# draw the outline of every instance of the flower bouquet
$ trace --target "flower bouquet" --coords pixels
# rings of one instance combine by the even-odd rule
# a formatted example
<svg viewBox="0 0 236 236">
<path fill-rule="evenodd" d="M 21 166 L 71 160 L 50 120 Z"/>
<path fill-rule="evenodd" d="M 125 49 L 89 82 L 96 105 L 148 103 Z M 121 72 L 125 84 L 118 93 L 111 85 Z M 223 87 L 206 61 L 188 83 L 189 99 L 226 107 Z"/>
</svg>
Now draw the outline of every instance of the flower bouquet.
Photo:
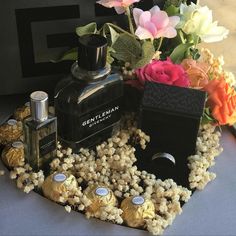
<svg viewBox="0 0 236 236">
<path fill-rule="evenodd" d="M 145 83 L 148 82 L 205 91 L 207 96 L 196 145 L 196 153 L 188 158 L 189 178 L 189 189 L 179 186 L 171 179 L 161 180 L 156 176 L 146 171 L 140 171 L 135 164 L 137 160 L 134 145 L 139 144 L 144 150 L 150 141 L 150 137 L 137 127 L 137 122 L 134 114 L 126 114 L 122 119 L 120 131 L 112 137 L 97 146 L 95 150 L 83 149 L 75 155 L 70 148 L 65 148 L 58 144 L 57 151 L 57 156 L 50 164 L 50 175 L 44 180 L 43 171 L 33 172 L 29 164 L 25 164 L 22 158 L 22 145 L 17 150 L 5 150 L 3 160 L 6 165 L 12 169 L 10 177 L 17 180 L 17 187 L 28 193 L 34 189 L 44 194 L 48 198 L 64 206 L 67 211 L 75 210 L 85 213 L 88 218 L 93 217 L 142 229 L 146 229 L 156 235 L 162 234 L 165 228 L 171 225 L 176 216 L 182 212 L 182 204 L 188 201 L 191 195 L 191 190 L 202 189 L 217 176 L 207 170 L 214 164 L 214 160 L 222 151 L 219 142 L 221 134 L 216 128 L 225 125 L 233 125 L 236 121 L 236 101 L 235 80 L 233 74 L 223 69 L 224 62 L 222 57 L 217 58 L 208 50 L 204 48 L 200 49 L 199 44 L 203 42 L 208 43 L 220 41 L 227 37 L 229 31 L 212 20 L 212 11 L 207 7 L 192 3 L 188 5 L 186 1 L 176 0 L 166 0 L 162 10 L 156 5 L 146 12 L 133 6 L 141 0 L 101 0 L 97 3 L 109 8 L 115 8 L 117 14 L 125 14 L 127 18 L 127 28 L 122 28 L 115 24 L 107 23 L 100 27 L 93 23 L 76 28 L 76 32 L 79 37 L 88 34 L 99 34 L 107 38 L 109 44 L 108 46 L 107 61 L 120 71 L 123 75 L 125 84 L 133 88 L 134 94 L 140 94 L 145 88 Z M 76 60 L 78 56 L 76 47 L 64 54 L 61 60 Z M 20 121 L 13 130 L 18 139 L 21 133 L 16 131 L 18 125 L 21 130 Z M 0 135 L 0 142 L 4 138 Z M 12 130 L 6 130 L 12 134 Z"/>
<path fill-rule="evenodd" d="M 140 0 L 120 1 L 101 0 L 96 3 L 108 8 L 115 8 L 117 14 L 125 14 L 127 17 L 128 29 L 121 28 L 117 25 L 110 23 L 105 23 L 99 30 L 95 22 L 76 28 L 76 33 L 79 37 L 86 34 L 100 34 L 106 37 L 109 41 L 109 48 L 107 56 L 108 62 L 122 71 L 126 83 L 140 90 L 144 88 L 145 81 L 150 81 L 158 83 L 162 83 L 175 86 L 186 87 L 203 90 L 208 93 L 207 103 L 204 115 L 204 121 L 209 121 L 221 125 L 232 124 L 236 122 L 235 103 L 235 79 L 232 73 L 223 70 L 224 61 L 222 57 L 217 58 L 208 50 L 204 48 L 200 49 L 199 45 L 201 42 L 210 43 L 220 41 L 227 37 L 229 31 L 213 20 L 212 12 L 207 6 L 201 7 L 200 5 L 192 3 L 188 5 L 183 1 L 165 1 L 164 9 L 155 6 L 148 11 L 144 11 L 132 5 Z M 61 60 L 77 60 L 77 49 L 75 48 L 64 54 Z"/>
</svg>

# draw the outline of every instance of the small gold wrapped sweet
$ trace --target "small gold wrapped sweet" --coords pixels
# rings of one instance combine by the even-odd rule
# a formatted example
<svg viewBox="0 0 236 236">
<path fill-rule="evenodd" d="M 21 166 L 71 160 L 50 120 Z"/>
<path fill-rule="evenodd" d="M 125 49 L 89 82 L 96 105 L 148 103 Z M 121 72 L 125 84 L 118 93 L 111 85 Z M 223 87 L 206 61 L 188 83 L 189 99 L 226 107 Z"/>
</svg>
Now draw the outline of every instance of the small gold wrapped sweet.
<svg viewBox="0 0 236 236">
<path fill-rule="evenodd" d="M 19 121 L 23 121 L 24 119 L 25 118 L 29 116 L 30 116 L 31 112 L 30 111 L 30 104 L 28 101 L 23 107 L 17 108 L 14 114 L 15 119 Z"/>
<path fill-rule="evenodd" d="M 99 186 L 95 185 L 97 186 L 87 187 L 89 188 L 85 189 L 84 193 L 86 196 L 91 202 L 91 204 L 86 208 L 86 212 L 93 214 L 97 213 L 100 209 L 101 207 L 110 206 L 116 206 L 117 204 L 117 200 L 115 196 L 112 191 L 108 188 L 103 186 Z"/>
<path fill-rule="evenodd" d="M 76 179 L 73 175 L 65 173 L 55 173 L 47 177 L 42 186 L 42 189 L 45 197 L 56 202 L 64 203 L 68 200 L 65 197 L 70 191 L 72 189 L 78 188 L 78 184 Z"/>
<path fill-rule="evenodd" d="M 11 144 L 12 145 L 7 145 L 4 149 L 2 153 L 2 159 L 4 163 L 7 167 L 12 168 L 22 166 L 24 165 L 24 146 L 22 142 L 18 141 Z"/>
<path fill-rule="evenodd" d="M 148 219 L 153 219 L 155 216 L 155 207 L 152 201 L 144 198 L 145 197 L 140 196 L 137 196 L 133 197 L 129 197 L 123 200 L 121 204 L 121 209 L 123 210 L 122 217 L 126 224 L 131 227 L 143 227 L 145 224 L 145 220 Z"/>
<path fill-rule="evenodd" d="M 14 142 L 20 139 L 20 138 L 23 134 L 22 123 L 19 121 L 13 120 L 15 119 L 10 119 L 4 124 L 0 126 L 0 143 L 4 145 L 10 143 Z"/>
<path fill-rule="evenodd" d="M 49 113 L 53 115 L 55 115 L 55 110 L 54 106 L 49 106 Z"/>
</svg>

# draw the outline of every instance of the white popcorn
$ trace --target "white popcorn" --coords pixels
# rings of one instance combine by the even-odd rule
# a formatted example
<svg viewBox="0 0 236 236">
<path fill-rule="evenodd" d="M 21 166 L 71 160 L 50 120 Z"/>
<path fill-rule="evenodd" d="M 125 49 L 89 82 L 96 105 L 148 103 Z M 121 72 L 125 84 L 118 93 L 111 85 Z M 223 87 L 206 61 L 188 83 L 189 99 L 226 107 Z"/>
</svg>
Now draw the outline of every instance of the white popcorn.
<svg viewBox="0 0 236 236">
<path fill-rule="evenodd" d="M 134 144 L 140 144 L 141 148 L 145 148 L 151 138 L 136 127 L 136 123 L 133 119 L 134 115 L 126 115 L 122 120 L 122 125 L 120 130 L 111 138 L 97 146 L 95 151 L 81 148 L 79 154 L 74 154 L 70 148 L 65 149 L 58 143 L 57 157 L 50 163 L 51 172 L 63 172 L 71 174 L 75 176 L 79 186 L 77 189 L 73 187 L 67 192 L 63 193 L 59 200 L 66 203 L 65 210 L 70 213 L 72 209 L 78 211 L 83 211 L 92 203 L 83 193 L 81 186 L 85 185 L 97 185 L 106 186 L 112 190 L 117 198 L 121 199 L 132 196 L 141 195 L 153 201 L 156 211 L 156 215 L 154 219 L 146 221 L 146 229 L 156 235 L 162 234 L 165 228 L 171 225 L 176 216 L 182 212 L 181 204 L 188 201 L 191 196 L 191 191 L 176 184 L 173 180 L 169 179 L 163 181 L 156 178 L 159 177 L 141 170 L 140 172 L 134 164 L 136 161 Z M 203 189 L 207 184 L 217 176 L 207 170 L 214 164 L 215 157 L 221 153 L 222 149 L 219 144 L 220 133 L 215 131 L 215 128 L 210 125 L 202 125 L 199 131 L 199 135 L 197 139 L 197 149 L 196 154 L 188 158 L 189 162 L 188 165 L 191 171 L 189 176 L 190 186 L 192 188 Z M 40 188 L 44 180 L 44 175 L 42 171 L 34 173 L 28 164 L 23 167 L 19 167 L 10 172 L 10 177 L 17 180 L 17 187 L 28 193 L 36 187 Z M 102 208 L 94 215 L 87 213 L 86 218 L 94 217 L 119 224 L 123 224 L 122 214 L 122 210 L 116 207 L 107 206 Z"/>
<path fill-rule="evenodd" d="M 207 170 L 216 163 L 215 162 L 214 160 L 223 150 L 219 143 L 221 135 L 221 133 L 217 131 L 215 131 L 215 127 L 209 124 L 201 126 L 201 127 L 199 131 L 199 136 L 197 140 L 197 155 L 193 155 L 188 158 L 189 162 L 188 166 L 191 171 L 189 175 L 190 188 L 193 189 L 203 190 L 208 183 L 214 179 L 215 179 L 216 175 L 213 173 L 211 173 Z"/>
<path fill-rule="evenodd" d="M 71 210 L 71 206 L 67 205 L 66 204 L 65 209 L 68 213 L 70 213 L 72 209 Z"/>
</svg>

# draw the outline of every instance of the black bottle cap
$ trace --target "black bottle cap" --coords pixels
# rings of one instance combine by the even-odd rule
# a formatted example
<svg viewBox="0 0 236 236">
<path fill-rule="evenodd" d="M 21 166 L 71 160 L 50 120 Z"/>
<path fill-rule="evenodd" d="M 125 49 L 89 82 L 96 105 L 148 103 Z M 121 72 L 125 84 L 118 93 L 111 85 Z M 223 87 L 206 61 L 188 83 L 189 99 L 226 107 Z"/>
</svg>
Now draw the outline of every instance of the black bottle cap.
<svg viewBox="0 0 236 236">
<path fill-rule="evenodd" d="M 82 36 L 79 38 L 78 51 L 78 65 L 83 69 L 89 71 L 95 71 L 104 68 L 106 64 L 107 50 L 107 40 L 105 37 L 95 34 L 90 34 Z"/>
</svg>

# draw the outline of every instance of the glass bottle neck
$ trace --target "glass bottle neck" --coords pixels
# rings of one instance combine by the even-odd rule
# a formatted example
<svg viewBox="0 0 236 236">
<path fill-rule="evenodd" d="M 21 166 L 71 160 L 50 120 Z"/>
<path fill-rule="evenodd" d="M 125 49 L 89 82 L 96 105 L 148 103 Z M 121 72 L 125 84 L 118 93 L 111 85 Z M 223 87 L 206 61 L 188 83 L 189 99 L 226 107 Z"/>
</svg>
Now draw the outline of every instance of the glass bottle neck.
<svg viewBox="0 0 236 236">
<path fill-rule="evenodd" d="M 103 80 L 111 71 L 111 66 L 108 64 L 103 68 L 99 70 L 95 71 L 87 71 L 83 69 L 78 66 L 77 62 L 76 62 L 72 65 L 71 70 L 71 72 L 75 79 L 76 78 L 84 81 L 91 82 L 95 82 L 101 80 Z"/>
</svg>

